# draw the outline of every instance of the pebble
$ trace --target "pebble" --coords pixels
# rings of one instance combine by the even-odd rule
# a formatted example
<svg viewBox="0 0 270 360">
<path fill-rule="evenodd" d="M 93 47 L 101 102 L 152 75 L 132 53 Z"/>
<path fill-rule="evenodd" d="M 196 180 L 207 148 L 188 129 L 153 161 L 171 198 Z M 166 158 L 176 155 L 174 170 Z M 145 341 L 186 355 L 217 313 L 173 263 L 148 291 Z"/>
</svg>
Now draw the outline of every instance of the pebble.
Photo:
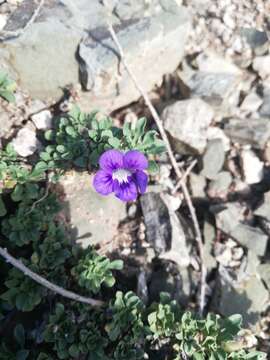
<svg viewBox="0 0 270 360">
<path fill-rule="evenodd" d="M 0 31 L 3 30 L 7 22 L 7 15 L 3 14 L 0 14 Z"/>
<path fill-rule="evenodd" d="M 52 115 L 50 111 L 49 110 L 45 110 L 33 115 L 32 116 L 31 118 L 37 128 L 37 129 L 44 130 L 50 129 L 52 126 Z"/>
<path fill-rule="evenodd" d="M 241 160 L 242 168 L 244 179 L 247 184 L 255 184 L 260 182 L 263 178 L 264 168 L 264 164 L 257 156 L 248 146 L 247 148 L 243 148 L 241 152 Z"/>
<path fill-rule="evenodd" d="M 32 155 L 38 148 L 40 145 L 40 143 L 36 137 L 36 132 L 26 127 L 19 130 L 15 139 L 12 140 L 12 144 L 15 150 L 20 156 L 25 157 Z"/>
</svg>

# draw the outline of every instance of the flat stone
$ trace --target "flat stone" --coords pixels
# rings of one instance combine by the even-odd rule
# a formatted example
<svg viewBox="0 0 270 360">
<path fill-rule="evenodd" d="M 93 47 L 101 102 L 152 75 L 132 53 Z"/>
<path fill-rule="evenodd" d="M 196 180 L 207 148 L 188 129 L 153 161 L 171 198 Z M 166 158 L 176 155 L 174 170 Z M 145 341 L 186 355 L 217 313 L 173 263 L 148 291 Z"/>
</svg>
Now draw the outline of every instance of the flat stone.
<svg viewBox="0 0 270 360">
<path fill-rule="evenodd" d="M 221 171 L 221 172 L 217 174 L 216 178 L 209 183 L 208 192 L 209 197 L 216 198 L 225 198 L 229 192 L 229 188 L 232 182 L 232 175 L 227 171 Z"/>
<path fill-rule="evenodd" d="M 224 130 L 227 136 L 234 142 L 239 143 L 243 145 L 248 144 L 257 148 L 262 149 L 264 148 L 267 142 L 270 138 L 270 120 L 265 118 L 258 119 L 231 119 L 225 126 Z"/>
<path fill-rule="evenodd" d="M 229 316 L 237 313 L 242 315 L 243 319 L 243 326 L 246 327 L 254 325 L 259 321 L 261 312 L 265 309 L 269 300 L 269 294 L 261 281 L 257 277 L 255 274 L 244 280 L 233 284 L 226 279 L 227 278 L 221 274 L 218 295 L 215 295 L 216 307 L 215 305 L 216 310 L 224 316 Z"/>
<path fill-rule="evenodd" d="M 241 36 L 245 38 L 247 42 L 250 46 L 256 53 L 260 52 L 259 50 L 260 48 L 262 53 L 263 52 L 268 44 L 268 37 L 266 32 L 258 30 L 254 28 L 242 28 L 240 31 Z"/>
<path fill-rule="evenodd" d="M 241 223 L 243 219 L 243 215 L 241 213 L 241 208 L 239 205 L 232 203 L 227 203 L 224 208 L 218 206 L 214 206 L 210 209 L 214 212 L 216 218 L 217 226 L 219 229 L 229 236 L 234 239 L 242 246 L 249 249 L 257 255 L 261 256 L 265 255 L 268 243 L 268 237 L 263 231 L 258 228 L 252 227 L 248 225 Z"/>
<path fill-rule="evenodd" d="M 263 99 L 257 94 L 255 92 L 251 92 L 251 93 L 247 95 L 241 105 L 241 109 L 245 111 L 252 112 L 256 112 L 263 103 Z"/>
<path fill-rule="evenodd" d="M 270 266 L 269 261 L 268 263 L 260 264 L 257 269 L 259 274 L 265 283 L 269 291 L 270 289 Z"/>
<path fill-rule="evenodd" d="M 264 79 L 269 76 L 270 76 L 270 55 L 266 55 L 264 56 L 260 56 L 256 57 L 253 61 L 253 69 L 258 72 L 259 76 L 263 79 Z"/>
<path fill-rule="evenodd" d="M 35 131 L 32 130 L 26 127 L 19 130 L 16 136 L 12 141 L 12 146 L 13 144 L 14 149 L 20 156 L 25 157 L 32 155 L 40 146 L 40 143 L 37 138 L 36 135 Z"/>
<path fill-rule="evenodd" d="M 44 110 L 40 112 L 33 115 L 32 116 L 31 118 L 37 129 L 41 129 L 46 130 L 51 128 L 52 126 L 52 115 L 50 111 L 48 110 Z"/>
<path fill-rule="evenodd" d="M 198 153 L 202 154 L 206 147 L 207 141 L 207 129 L 213 119 L 214 115 L 213 109 L 207 103 L 200 99 L 190 99 L 175 102 L 175 103 L 166 107 L 162 113 L 162 117 L 165 129 L 168 133 L 172 141 L 172 144 L 175 151 L 181 153 Z"/>
<path fill-rule="evenodd" d="M 216 139 L 209 141 L 207 144 L 206 150 L 203 156 L 202 163 L 203 161 L 203 166 L 202 175 L 203 175 L 209 179 L 215 179 L 217 175 L 222 168 L 225 160 L 225 152 L 222 140 Z"/>
<path fill-rule="evenodd" d="M 1 59 L 16 75 L 22 89 L 27 90 L 33 98 L 39 98 L 43 100 L 58 100 L 63 93 L 61 89 L 71 85 L 76 86 L 80 83 L 86 91 L 78 91 L 78 103 L 84 111 L 88 111 L 94 108 L 101 108 L 105 111 L 111 111 L 138 99 L 140 95 L 130 79 L 124 68 L 119 69 L 119 60 L 118 51 L 107 29 L 107 14 L 105 8 L 100 0 L 64 0 L 60 2 L 48 2 L 42 7 L 40 15 L 31 26 L 31 31 L 27 30 L 19 37 L 10 39 L 0 44 L 0 50 L 5 49 Z M 157 84 L 161 84 L 163 75 L 174 71 L 180 62 L 184 52 L 184 45 L 190 29 L 190 18 L 187 8 L 181 7 L 173 0 L 163 0 L 157 11 L 157 1 L 148 6 L 141 0 L 135 3 L 130 0 L 124 1 L 117 0 L 113 2 L 111 19 L 120 42 L 125 52 L 127 60 L 142 87 L 147 91 L 151 89 Z M 23 4 L 15 11 L 4 30 L 16 30 L 22 28 L 29 19 L 37 5 L 34 0 L 24 0 Z"/>
<path fill-rule="evenodd" d="M 163 253 L 168 250 L 171 246 L 172 227 L 170 222 L 169 211 L 167 207 L 162 199 L 158 193 L 149 192 L 140 197 L 140 201 L 142 208 L 143 215 L 146 228 L 146 233 L 147 239 L 151 245 L 155 249 L 157 253 Z"/>
<path fill-rule="evenodd" d="M 103 244 L 112 241 L 117 232 L 118 225 L 126 216 L 126 208 L 125 204 L 114 197 L 113 195 L 105 197 L 101 196 L 93 189 L 92 182 L 93 178 L 88 173 L 84 172 L 83 173 L 71 172 L 62 177 L 60 181 L 61 191 L 63 191 L 65 195 L 64 202 L 64 212 L 72 227 L 71 232 L 72 240 L 85 248 L 91 245 Z"/>
<path fill-rule="evenodd" d="M 193 198 L 205 198 L 206 194 L 205 192 L 206 186 L 206 180 L 204 176 L 200 174 L 190 173 L 189 178 L 189 184 Z"/>
</svg>

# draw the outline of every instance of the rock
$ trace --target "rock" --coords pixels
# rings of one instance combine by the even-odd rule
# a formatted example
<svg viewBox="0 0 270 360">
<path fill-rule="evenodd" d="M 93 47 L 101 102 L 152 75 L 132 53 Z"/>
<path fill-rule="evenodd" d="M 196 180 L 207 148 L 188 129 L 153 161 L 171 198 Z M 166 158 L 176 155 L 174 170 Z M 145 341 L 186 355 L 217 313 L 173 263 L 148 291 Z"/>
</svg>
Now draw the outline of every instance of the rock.
<svg viewBox="0 0 270 360">
<path fill-rule="evenodd" d="M 0 14 L 0 31 L 3 30 L 7 22 L 7 15 L 3 14 Z"/>
<path fill-rule="evenodd" d="M 240 32 L 241 35 L 245 38 L 247 42 L 254 51 L 255 49 L 255 53 L 259 55 L 259 54 L 264 52 L 267 48 L 268 42 L 268 37 L 266 32 L 257 30 L 258 29 L 250 28 L 242 28 Z"/>
<path fill-rule="evenodd" d="M 268 263 L 260 264 L 258 267 L 258 272 L 262 279 L 265 283 L 269 291 L 270 289 L 270 266 L 269 261 Z"/>
<path fill-rule="evenodd" d="M 259 110 L 260 115 L 264 117 L 270 117 L 270 87 L 266 86 L 264 86 L 263 89 L 263 103 Z"/>
<path fill-rule="evenodd" d="M 216 139 L 208 142 L 207 145 L 206 150 L 203 156 L 202 163 L 203 161 L 203 166 L 202 175 L 203 175 L 209 179 L 215 179 L 217 175 L 222 168 L 225 160 L 225 153 L 223 145 L 222 140 Z"/>
<path fill-rule="evenodd" d="M 157 253 L 163 253 L 169 249 L 171 245 L 172 228 L 170 222 L 169 211 L 167 207 L 162 199 L 158 193 L 149 192 L 140 197 L 140 201 L 142 208 L 143 215 L 146 228 L 146 234 L 148 242 L 153 246 Z"/>
<path fill-rule="evenodd" d="M 213 179 L 209 184 L 208 190 L 207 192 L 209 197 L 214 198 L 226 198 L 227 195 L 229 191 L 230 186 L 232 182 L 232 176 L 229 172 L 225 171 L 221 171 L 216 177 L 214 181 Z"/>
<path fill-rule="evenodd" d="M 262 205 L 257 208 L 254 212 L 254 215 L 259 216 L 264 218 L 270 222 L 270 192 L 264 194 L 264 201 Z"/>
<path fill-rule="evenodd" d="M 254 184 L 258 183 L 263 179 L 264 171 L 264 163 L 260 161 L 256 154 L 249 147 L 247 148 L 243 148 L 241 152 L 241 163 L 243 175 L 244 179 L 247 184 Z"/>
<path fill-rule="evenodd" d="M 39 129 L 44 129 L 42 130 L 50 129 L 52 126 L 52 115 L 50 111 L 49 110 L 45 110 L 33 115 L 32 116 L 31 118 L 38 130 Z"/>
<path fill-rule="evenodd" d="M 181 268 L 189 266 L 190 262 L 190 243 L 194 237 L 191 228 L 187 222 L 180 215 L 178 216 L 175 212 L 178 208 L 172 201 L 173 196 L 170 196 L 166 194 L 161 194 L 161 197 L 167 206 L 169 210 L 170 222 L 172 231 L 171 232 L 171 245 L 169 251 L 165 252 L 166 253 L 160 255 L 160 258 L 170 260 L 178 264 Z"/>
<path fill-rule="evenodd" d="M 229 281 L 224 268 L 220 268 L 219 273 L 220 277 L 218 290 L 214 297 L 214 306 L 217 312 L 225 316 L 229 316 L 236 313 L 242 315 L 243 319 L 243 326 L 247 327 L 251 325 L 255 325 L 260 319 L 260 314 L 266 307 L 269 300 L 269 294 L 262 283 L 255 274 L 246 279 L 233 283 Z"/>
<path fill-rule="evenodd" d="M 203 153 L 206 147 L 207 129 L 214 117 L 214 113 L 211 107 L 201 99 L 191 99 L 174 102 L 175 103 L 166 107 L 161 115 L 164 123 L 164 127 L 168 133 L 172 140 L 172 143 L 174 150 L 180 153 Z"/>
<path fill-rule="evenodd" d="M 118 225 L 126 216 L 126 209 L 125 204 L 120 201 L 113 196 L 103 197 L 95 192 L 92 186 L 92 178 L 88 173 L 84 172 L 82 173 L 73 172 L 65 174 L 61 179 L 60 182 L 61 189 L 60 190 L 64 192 L 64 212 L 71 225 L 71 236 L 73 241 L 79 244 L 84 248 L 88 247 L 90 245 L 101 245 L 105 243 L 111 242 L 114 236 L 117 232 Z"/>
<path fill-rule="evenodd" d="M 205 198 L 206 180 L 204 176 L 200 174 L 190 173 L 189 178 L 189 184 L 193 198 Z"/>
<path fill-rule="evenodd" d="M 264 148 L 266 144 L 270 137 L 270 123 L 269 119 L 262 118 L 258 119 L 231 119 L 225 126 L 224 130 L 226 135 L 234 142 L 240 143 L 241 145 L 249 144 L 257 148 L 262 149 Z"/>
<path fill-rule="evenodd" d="M 258 72 L 259 76 L 263 79 L 268 78 L 266 77 L 270 76 L 270 55 L 266 55 L 264 56 L 260 56 L 256 57 L 253 61 L 253 69 Z"/>
<path fill-rule="evenodd" d="M 140 198 L 146 229 L 146 235 L 148 241 L 159 255 L 160 258 L 173 261 L 183 267 L 187 267 L 190 263 L 189 248 L 188 241 L 193 235 L 190 230 L 190 228 L 183 219 L 178 217 L 174 209 L 171 205 L 170 199 L 164 194 L 160 195 L 156 193 L 147 193 Z"/>
<path fill-rule="evenodd" d="M 209 141 L 212 140 L 219 139 L 222 141 L 224 149 L 225 152 L 229 151 L 231 147 L 230 140 L 225 134 L 224 131 L 220 128 L 216 126 L 209 126 L 207 130 L 207 138 Z"/>
<path fill-rule="evenodd" d="M 247 95 L 241 105 L 241 109 L 248 112 L 256 112 L 263 103 L 263 101 L 261 97 L 254 92 L 251 92 L 251 93 Z"/>
<path fill-rule="evenodd" d="M 197 56 L 196 61 L 198 65 L 198 67 L 201 72 L 214 73 L 222 73 L 241 74 L 242 72 L 233 62 L 226 58 L 218 56 L 216 53 L 207 51 L 201 53 Z"/>
<path fill-rule="evenodd" d="M 215 214 L 216 219 L 217 227 L 226 234 L 237 241 L 240 245 L 251 250 L 255 254 L 259 256 L 263 256 L 266 252 L 268 241 L 268 236 L 262 231 L 258 228 L 253 227 L 242 223 L 244 219 L 243 212 L 240 205 L 233 203 L 228 203 L 225 205 L 220 206 L 218 205 L 213 206 L 209 209 Z"/>
<path fill-rule="evenodd" d="M 0 50 L 5 47 L 5 55 L 2 60 L 18 75 L 17 80 L 23 89 L 27 90 L 33 98 L 58 100 L 66 86 L 81 83 L 86 92 L 79 92 L 78 103 L 83 109 L 88 111 L 94 108 L 101 108 L 105 111 L 111 111 L 138 99 L 140 95 L 124 69 L 119 72 L 119 62 L 118 51 L 107 29 L 107 11 L 100 0 L 94 0 L 90 2 L 86 0 L 64 0 L 60 2 L 46 3 L 42 8 L 40 15 L 31 26 L 31 31 L 26 30 L 22 36 L 11 39 L 0 46 Z M 157 10 L 157 4 L 147 4 L 141 0 L 137 2 L 114 0 L 111 19 L 120 42 L 124 49 L 129 64 L 142 87 L 147 91 L 151 89 L 157 84 L 161 84 L 163 75 L 174 71 L 181 60 L 184 50 L 184 45 L 190 29 L 190 18 L 187 8 L 178 6 L 175 0 L 164 0 Z M 22 28 L 30 18 L 37 5 L 34 0 L 24 0 L 21 6 L 16 9 L 4 30 L 16 30 Z"/>
<path fill-rule="evenodd" d="M 12 144 L 14 148 L 14 149 L 20 156 L 25 157 L 32 155 L 40 146 L 40 143 L 36 137 L 36 132 L 26 127 L 21 129 L 20 129 L 17 134 L 15 139 L 12 140 Z"/>
<path fill-rule="evenodd" d="M 218 72 L 214 72 L 198 71 L 193 74 L 190 78 L 184 80 L 187 86 L 190 88 L 191 94 L 194 97 L 199 97 L 211 104 L 221 105 L 227 97 L 233 93 L 239 97 L 239 92 L 237 89 L 239 85 L 242 80 L 242 76 L 238 75 L 234 73 Z"/>
<path fill-rule="evenodd" d="M 204 237 L 204 263 L 208 270 L 209 272 L 217 266 L 217 262 L 214 256 L 212 255 L 213 251 L 214 243 L 216 239 L 216 234 L 215 229 L 209 222 L 205 222 L 204 225 L 203 233 Z"/>
<path fill-rule="evenodd" d="M 1 109 L 1 106 L 0 109 L 0 138 L 5 138 L 3 137 L 8 136 L 13 124 L 13 122 L 9 115 L 7 111 Z"/>
</svg>

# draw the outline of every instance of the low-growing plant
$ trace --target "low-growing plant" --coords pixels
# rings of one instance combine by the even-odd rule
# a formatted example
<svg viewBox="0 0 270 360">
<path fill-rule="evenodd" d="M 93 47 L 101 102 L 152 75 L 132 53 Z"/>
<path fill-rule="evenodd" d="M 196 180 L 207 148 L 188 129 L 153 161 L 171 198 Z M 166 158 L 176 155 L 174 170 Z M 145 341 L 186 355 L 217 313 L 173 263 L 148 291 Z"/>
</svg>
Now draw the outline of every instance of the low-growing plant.
<svg viewBox="0 0 270 360">
<path fill-rule="evenodd" d="M 0 96 L 9 102 L 15 102 L 15 99 L 14 92 L 16 89 L 16 82 L 9 78 L 8 74 L 3 71 L 0 71 Z"/>
<path fill-rule="evenodd" d="M 79 260 L 77 265 L 72 269 L 72 273 L 78 283 L 81 287 L 85 288 L 89 291 L 95 293 L 99 292 L 102 284 L 106 285 L 108 287 L 112 287 L 115 283 L 115 279 L 113 275 L 112 270 L 121 270 L 123 267 L 123 260 L 118 260 L 110 261 L 107 257 L 99 255 L 93 248 L 89 247 L 85 252 L 85 253 Z"/>
</svg>

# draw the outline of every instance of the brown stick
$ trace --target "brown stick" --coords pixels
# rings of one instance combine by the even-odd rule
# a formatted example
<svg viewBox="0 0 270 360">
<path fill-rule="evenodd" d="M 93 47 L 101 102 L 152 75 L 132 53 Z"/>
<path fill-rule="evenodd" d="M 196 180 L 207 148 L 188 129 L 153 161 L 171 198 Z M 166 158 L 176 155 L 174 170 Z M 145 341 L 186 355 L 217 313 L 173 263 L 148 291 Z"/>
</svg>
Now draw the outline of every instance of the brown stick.
<svg viewBox="0 0 270 360">
<path fill-rule="evenodd" d="M 121 61 L 134 84 L 137 89 L 142 96 L 151 113 L 154 120 L 156 124 L 167 149 L 169 157 L 173 167 L 178 179 L 182 179 L 182 174 L 178 166 L 175 158 L 167 135 L 165 131 L 160 117 L 153 105 L 148 95 L 137 81 L 136 77 L 126 61 L 125 54 L 112 25 L 109 22 L 108 27 L 110 34 L 118 49 Z M 181 182 L 181 187 L 188 206 L 193 223 L 196 236 L 196 240 L 198 245 L 201 262 L 201 276 L 200 299 L 200 313 L 202 316 L 204 309 L 205 305 L 206 285 L 206 277 L 207 273 L 206 268 L 204 264 L 204 249 L 202 237 L 197 217 L 191 198 L 190 194 L 185 182 Z"/>
<path fill-rule="evenodd" d="M 53 292 L 70 299 L 79 302 L 88 304 L 94 307 L 99 307 L 105 304 L 101 301 L 85 297 L 65 289 L 64 289 L 59 286 L 52 283 L 32 271 L 21 262 L 9 254 L 6 249 L 0 247 L 0 255 L 9 263 L 29 277 L 36 282 L 52 291 Z"/>
<path fill-rule="evenodd" d="M 39 4 L 33 13 L 29 20 L 23 28 L 15 31 L 11 31 L 5 30 L 0 31 L 0 41 L 4 41 L 14 37 L 17 37 L 25 32 L 31 24 L 35 21 L 38 16 L 43 5 L 45 0 L 40 0 Z"/>
</svg>

